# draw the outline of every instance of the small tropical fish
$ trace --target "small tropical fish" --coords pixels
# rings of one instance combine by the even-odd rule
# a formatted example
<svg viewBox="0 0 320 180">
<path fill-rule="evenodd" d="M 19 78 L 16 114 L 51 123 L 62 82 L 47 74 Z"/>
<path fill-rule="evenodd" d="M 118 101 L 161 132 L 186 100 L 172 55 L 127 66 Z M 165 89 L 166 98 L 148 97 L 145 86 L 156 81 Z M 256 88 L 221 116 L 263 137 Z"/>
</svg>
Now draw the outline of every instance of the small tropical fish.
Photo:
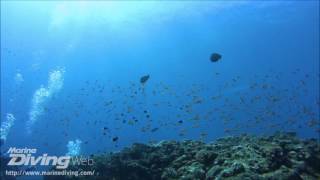
<svg viewBox="0 0 320 180">
<path fill-rule="evenodd" d="M 158 130 L 160 128 L 154 128 L 150 131 L 153 132 L 154 132 Z"/>
<path fill-rule="evenodd" d="M 144 75 L 146 76 L 142 76 L 140 79 L 140 83 L 142 84 L 145 84 L 148 80 L 150 77 L 149 75 Z"/>
<path fill-rule="evenodd" d="M 118 141 L 119 138 L 117 137 L 113 137 L 112 140 L 114 142 Z"/>
<path fill-rule="evenodd" d="M 215 62 L 219 61 L 222 57 L 223 56 L 217 53 L 212 53 L 210 57 L 211 62 Z"/>
</svg>

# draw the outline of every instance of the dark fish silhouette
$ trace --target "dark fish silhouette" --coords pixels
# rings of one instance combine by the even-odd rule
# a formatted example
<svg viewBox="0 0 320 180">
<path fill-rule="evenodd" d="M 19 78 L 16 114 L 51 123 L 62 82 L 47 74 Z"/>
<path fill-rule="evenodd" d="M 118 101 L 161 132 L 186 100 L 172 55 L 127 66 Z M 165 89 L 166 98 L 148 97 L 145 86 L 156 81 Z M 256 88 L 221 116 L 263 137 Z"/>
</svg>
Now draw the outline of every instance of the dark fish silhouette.
<svg viewBox="0 0 320 180">
<path fill-rule="evenodd" d="M 210 58 L 211 62 L 215 62 L 219 61 L 222 57 L 223 56 L 217 53 L 212 53 Z"/>
<path fill-rule="evenodd" d="M 159 128 L 154 128 L 150 131 L 152 132 L 156 132 Z"/>
<path fill-rule="evenodd" d="M 114 142 L 118 141 L 119 138 L 117 137 L 113 137 L 112 140 Z"/>
<path fill-rule="evenodd" d="M 144 75 L 146 76 L 142 76 L 140 79 L 140 83 L 144 84 L 145 83 L 147 82 L 150 76 L 148 75 Z"/>
</svg>

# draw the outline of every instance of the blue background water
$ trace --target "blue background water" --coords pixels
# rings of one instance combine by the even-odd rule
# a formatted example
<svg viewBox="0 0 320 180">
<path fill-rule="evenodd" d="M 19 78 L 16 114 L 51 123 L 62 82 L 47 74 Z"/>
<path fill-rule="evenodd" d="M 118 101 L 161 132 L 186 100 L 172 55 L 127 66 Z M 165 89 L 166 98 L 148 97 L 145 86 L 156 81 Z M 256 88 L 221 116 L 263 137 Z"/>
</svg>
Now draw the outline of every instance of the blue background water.
<svg viewBox="0 0 320 180">
<path fill-rule="evenodd" d="M 243 133 L 262 134 L 270 134 L 278 130 L 295 131 L 302 137 L 318 137 L 319 129 L 319 51 L 319 1 L 258 2 L 232 1 L 225 3 L 216 1 L 196 2 L 114 2 L 110 1 L 97 3 L 52 1 L 47 3 L 37 1 L 31 2 L 17 2 L 1 1 L 1 121 L 5 119 L 7 113 L 12 113 L 17 118 L 1 151 L 6 151 L 8 147 L 23 147 L 38 148 L 39 153 L 66 154 L 68 141 L 78 139 L 82 140 L 81 150 L 83 154 L 117 150 L 136 142 L 191 139 L 211 141 L 216 138 Z M 49 100 L 45 105 L 48 110 L 42 114 L 32 128 L 33 132 L 28 135 L 26 130 L 33 94 L 42 85 L 47 86 L 49 72 L 58 68 L 65 68 L 63 88 Z M 209 57 L 215 51 L 222 55 L 221 61 L 214 63 L 210 62 Z M 139 81 L 141 76 L 150 74 L 148 82 L 142 87 Z M 22 73 L 24 81 L 18 85 L 14 78 L 17 73 Z M 120 138 L 116 143 L 111 140 L 115 137 Z M 202 99 L 202 103 L 196 104 L 196 99 Z M 192 112 L 188 112 L 187 106 L 192 106 Z M 146 109 L 151 118 L 145 118 Z M 317 122 L 311 127 L 310 121 Z M 111 101 L 112 105 L 105 105 Z"/>
</svg>

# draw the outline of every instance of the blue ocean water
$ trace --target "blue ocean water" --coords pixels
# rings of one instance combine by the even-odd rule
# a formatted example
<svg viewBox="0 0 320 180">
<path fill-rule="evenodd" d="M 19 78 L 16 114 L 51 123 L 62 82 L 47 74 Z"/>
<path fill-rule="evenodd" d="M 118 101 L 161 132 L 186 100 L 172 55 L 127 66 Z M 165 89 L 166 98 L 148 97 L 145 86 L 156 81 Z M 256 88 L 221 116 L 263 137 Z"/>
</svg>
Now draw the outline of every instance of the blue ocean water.
<svg viewBox="0 0 320 180">
<path fill-rule="evenodd" d="M 153 1 L 121 2 L 52 1 L 48 2 L 34 1 L 1 1 L 1 116 L 3 145 L 0 152 L 6 152 L 9 147 L 25 147 L 36 148 L 42 153 L 61 155 L 68 153 L 68 144 L 80 144 L 80 150 L 73 153 L 87 154 L 116 151 L 137 142 L 158 142 L 162 140 L 173 140 L 194 139 L 209 142 L 217 138 L 244 133 L 262 135 L 271 134 L 277 131 L 292 131 L 304 138 L 319 136 L 319 1 L 259 1 L 255 2 L 239 1 L 207 1 L 199 2 L 193 1 L 157 2 Z M 223 57 L 217 62 L 210 62 L 211 53 L 219 53 Z M 146 75 L 151 77 L 143 84 L 139 79 Z"/>
</svg>

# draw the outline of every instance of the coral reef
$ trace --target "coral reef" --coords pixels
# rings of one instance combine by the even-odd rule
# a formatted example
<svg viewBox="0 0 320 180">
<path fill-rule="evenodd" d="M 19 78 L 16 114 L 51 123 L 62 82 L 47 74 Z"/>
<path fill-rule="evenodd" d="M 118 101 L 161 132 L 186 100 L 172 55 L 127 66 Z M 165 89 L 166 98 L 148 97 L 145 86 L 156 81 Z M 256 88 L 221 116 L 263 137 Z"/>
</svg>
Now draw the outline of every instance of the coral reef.
<svg viewBox="0 0 320 180">
<path fill-rule="evenodd" d="M 257 180 L 262 179 L 272 180 L 281 179 L 319 179 L 320 175 L 320 147 L 319 142 L 315 139 L 301 140 L 293 133 L 277 133 L 271 136 L 266 136 L 260 137 L 248 135 L 221 138 L 212 143 L 207 143 L 189 140 L 180 142 L 172 141 L 163 141 L 156 144 L 144 145 L 146 144 L 133 144 L 131 148 L 126 148 L 119 152 L 92 156 L 95 162 L 93 166 L 70 166 L 68 170 L 95 170 L 96 175 L 79 177 L 72 176 L 57 177 L 51 176 L 45 177 L 46 180 L 55 179 L 82 179 L 139 180 L 149 180 L 164 179 L 173 180 L 177 179 L 188 180 L 194 180 L 229 179 L 236 180 L 253 179 Z"/>
</svg>

